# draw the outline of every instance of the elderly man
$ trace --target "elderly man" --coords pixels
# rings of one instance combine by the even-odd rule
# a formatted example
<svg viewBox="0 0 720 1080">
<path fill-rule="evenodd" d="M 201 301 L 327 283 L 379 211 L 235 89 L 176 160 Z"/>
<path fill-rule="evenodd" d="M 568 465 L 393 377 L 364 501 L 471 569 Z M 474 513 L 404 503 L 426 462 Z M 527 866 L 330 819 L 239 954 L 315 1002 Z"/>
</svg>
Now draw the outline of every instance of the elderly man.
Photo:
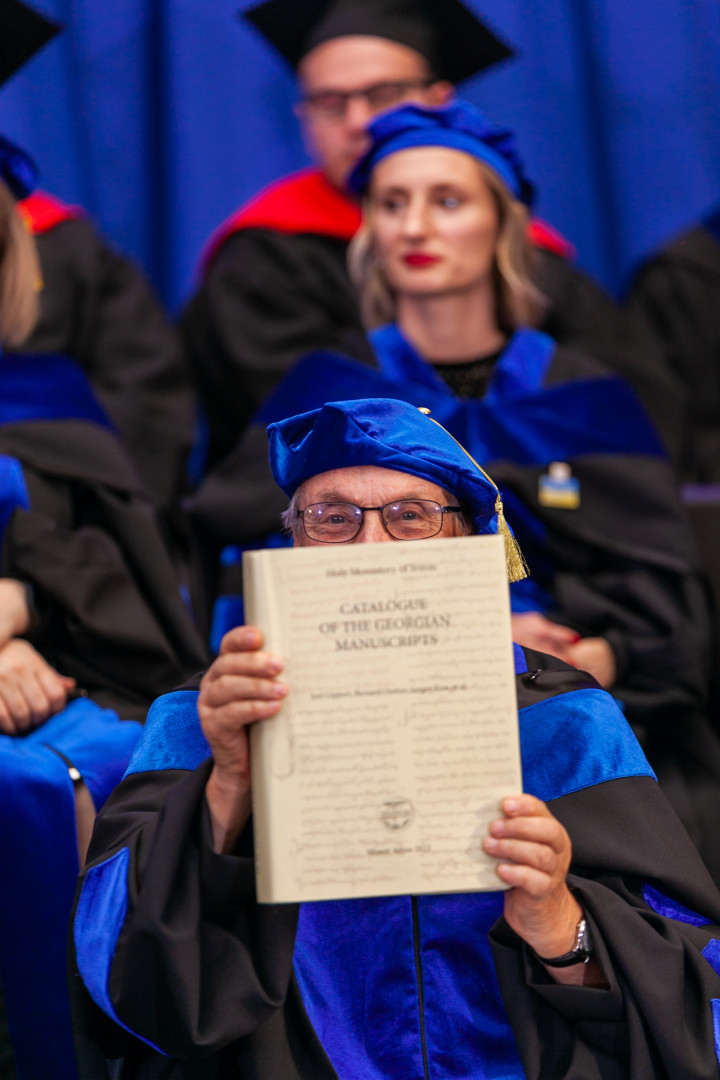
<svg viewBox="0 0 720 1080">
<path fill-rule="evenodd" d="M 95 1006 L 80 988 L 79 1056 L 86 1077 L 166 1078 L 252 1077 L 261 1080 L 463 1077 L 467 1078 L 716 1077 L 715 1025 L 720 982 L 720 898 L 672 813 L 615 703 L 591 678 L 546 655 L 516 648 L 516 673 L 525 792 L 508 792 L 484 842 L 506 891 L 259 906 L 254 893 L 247 727 L 271 720 L 292 690 L 282 682 L 283 659 L 263 651 L 259 630 L 240 626 L 226 635 L 220 655 L 201 680 L 159 700 L 125 779 L 100 817 L 77 910 L 74 935 L 78 966 Z M 330 513 L 337 543 L 403 542 L 403 499 L 425 499 L 435 507 L 425 530 L 426 536 L 497 531 L 497 489 L 443 428 L 405 402 L 372 399 L 332 404 L 270 426 L 274 476 L 293 499 L 288 515 L 299 547 L 329 539 L 322 522 Z"/>
</svg>

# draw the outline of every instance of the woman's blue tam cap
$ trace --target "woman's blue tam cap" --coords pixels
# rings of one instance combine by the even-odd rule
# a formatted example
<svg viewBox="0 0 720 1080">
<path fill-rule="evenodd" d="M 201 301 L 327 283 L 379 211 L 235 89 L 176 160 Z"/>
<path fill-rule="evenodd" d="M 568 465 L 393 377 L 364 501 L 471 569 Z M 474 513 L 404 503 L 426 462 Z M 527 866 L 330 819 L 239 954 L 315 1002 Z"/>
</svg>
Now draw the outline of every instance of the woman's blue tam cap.
<svg viewBox="0 0 720 1080">
<path fill-rule="evenodd" d="M 16 199 L 21 200 L 29 196 L 36 186 L 38 173 L 35 163 L 27 152 L 0 134 L 0 177 L 6 184 Z"/>
<path fill-rule="evenodd" d="M 453 493 L 468 511 L 478 532 L 498 532 L 496 505 L 499 496 L 498 489 L 447 431 L 416 407 L 399 400 L 379 398 L 326 403 L 320 408 L 271 424 L 267 428 L 270 444 L 270 466 L 277 482 L 289 497 L 309 478 L 331 470 L 359 466 L 377 466 L 410 474 L 435 484 Z"/>
<path fill-rule="evenodd" d="M 373 169 L 379 161 L 392 154 L 405 149 L 428 146 L 441 146 L 467 153 L 493 170 L 515 198 L 530 206 L 534 196 L 534 187 L 525 175 L 522 161 L 517 150 L 515 136 L 510 130 L 496 126 L 480 111 L 465 101 L 456 99 L 443 107 L 429 107 L 416 104 L 407 104 L 380 114 L 369 124 L 367 131 L 372 141 L 370 147 L 349 174 L 345 185 L 354 193 L 361 195 L 367 190 Z"/>
</svg>

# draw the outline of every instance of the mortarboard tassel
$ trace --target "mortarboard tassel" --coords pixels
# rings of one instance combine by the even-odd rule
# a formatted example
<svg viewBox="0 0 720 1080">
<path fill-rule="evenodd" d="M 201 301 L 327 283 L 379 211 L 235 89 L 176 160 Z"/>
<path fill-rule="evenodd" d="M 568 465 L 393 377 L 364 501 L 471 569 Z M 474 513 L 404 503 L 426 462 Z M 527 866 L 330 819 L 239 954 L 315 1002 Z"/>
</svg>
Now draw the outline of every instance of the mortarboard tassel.
<svg viewBox="0 0 720 1080">
<path fill-rule="evenodd" d="M 518 543 L 511 531 L 505 518 L 502 497 L 496 484 L 487 473 L 454 436 L 430 415 L 430 410 L 419 406 L 419 411 L 428 417 L 431 421 L 444 430 L 494 488 L 497 494 L 494 506 L 497 517 L 497 533 L 503 537 L 505 545 L 506 564 L 508 581 L 512 583 L 527 578 L 529 574 L 529 568 Z"/>
</svg>

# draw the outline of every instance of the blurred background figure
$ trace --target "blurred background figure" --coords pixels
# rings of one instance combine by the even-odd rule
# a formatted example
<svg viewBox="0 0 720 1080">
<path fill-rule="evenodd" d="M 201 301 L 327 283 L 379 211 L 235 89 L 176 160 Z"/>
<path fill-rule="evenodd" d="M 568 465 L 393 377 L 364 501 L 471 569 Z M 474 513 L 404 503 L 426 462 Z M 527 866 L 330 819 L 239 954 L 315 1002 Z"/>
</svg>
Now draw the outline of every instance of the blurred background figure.
<svg viewBox="0 0 720 1080">
<path fill-rule="evenodd" d="M 628 303 L 633 313 L 657 342 L 656 354 L 683 387 L 685 408 L 682 445 L 679 463 L 681 479 L 686 483 L 720 483 L 720 211 L 719 207 L 696 226 L 676 237 L 641 266 L 632 283 Z"/>
<path fill-rule="evenodd" d="M 187 612 L 154 508 L 119 435 L 81 365 L 58 351 L 28 352 L 42 319 L 45 270 L 25 214 L 35 181 L 35 165 L 19 146 L 0 136 L 0 777 L 0 863 L 3 869 L 0 897 L 0 976 L 20 1080 L 72 1080 L 75 1070 L 66 976 L 67 925 L 78 869 L 83 861 L 95 812 L 124 773 L 146 712 L 161 684 L 169 689 L 204 665 L 205 647 Z M 4 3 L 0 10 L 0 73 L 6 78 L 58 29 L 20 4 Z M 55 317 L 69 328 L 82 322 L 81 294 L 53 294 Z M 65 288 L 71 281 L 65 273 L 55 280 Z M 92 284 L 103 294 L 102 280 Z"/>
<path fill-rule="evenodd" d="M 366 125 L 375 113 L 407 100 L 438 106 L 451 98 L 454 85 L 512 58 L 513 50 L 459 0 L 313 0 L 299 5 L 292 0 L 267 0 L 243 14 L 270 42 L 298 76 L 298 113 L 307 146 L 319 167 L 280 180 L 231 217 L 212 239 L 204 256 L 203 282 L 184 312 L 182 330 L 209 424 L 209 465 L 228 453 L 251 416 L 300 355 L 312 348 L 332 348 L 364 360 L 370 357 L 346 263 L 347 245 L 360 224 L 359 205 L 344 189 L 344 178 L 367 144 Z M 614 350 L 618 342 L 617 311 L 609 298 L 595 283 L 569 265 L 570 245 L 554 230 L 537 220 L 528 227 L 538 255 L 533 273 L 549 304 L 538 316 L 557 340 L 595 342 L 601 352 Z M 257 453 L 261 464 L 266 458 L 264 445 Z"/>
<path fill-rule="evenodd" d="M 149 282 L 142 272 L 99 234 L 82 208 L 68 204 L 46 192 L 36 190 L 19 204 L 22 216 L 35 238 L 40 260 L 42 285 L 39 318 L 31 336 L 15 345 L 16 352 L 67 354 L 86 372 L 99 399 L 123 439 L 139 476 L 161 511 L 171 538 L 184 545 L 184 529 L 179 520 L 178 501 L 187 489 L 187 462 L 193 439 L 193 395 L 179 340 Z M 36 49 L 53 38 L 62 28 L 18 0 L 0 0 L 0 85 L 4 84 Z"/>
</svg>

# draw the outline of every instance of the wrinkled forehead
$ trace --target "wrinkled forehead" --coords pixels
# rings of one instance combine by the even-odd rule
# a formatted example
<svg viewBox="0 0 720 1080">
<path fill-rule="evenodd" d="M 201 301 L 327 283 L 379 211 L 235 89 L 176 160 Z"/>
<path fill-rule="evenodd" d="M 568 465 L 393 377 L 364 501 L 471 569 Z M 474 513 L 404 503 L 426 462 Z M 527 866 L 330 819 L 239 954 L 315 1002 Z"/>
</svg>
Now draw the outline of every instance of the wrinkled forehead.
<svg viewBox="0 0 720 1080">
<path fill-rule="evenodd" d="M 305 481 L 299 489 L 298 497 L 302 506 L 315 502 L 341 500 L 363 505 L 383 505 L 394 500 L 404 498 L 423 498 L 443 503 L 447 495 L 443 488 L 429 481 L 405 472 L 369 465 L 340 468 L 321 473 Z"/>
</svg>

